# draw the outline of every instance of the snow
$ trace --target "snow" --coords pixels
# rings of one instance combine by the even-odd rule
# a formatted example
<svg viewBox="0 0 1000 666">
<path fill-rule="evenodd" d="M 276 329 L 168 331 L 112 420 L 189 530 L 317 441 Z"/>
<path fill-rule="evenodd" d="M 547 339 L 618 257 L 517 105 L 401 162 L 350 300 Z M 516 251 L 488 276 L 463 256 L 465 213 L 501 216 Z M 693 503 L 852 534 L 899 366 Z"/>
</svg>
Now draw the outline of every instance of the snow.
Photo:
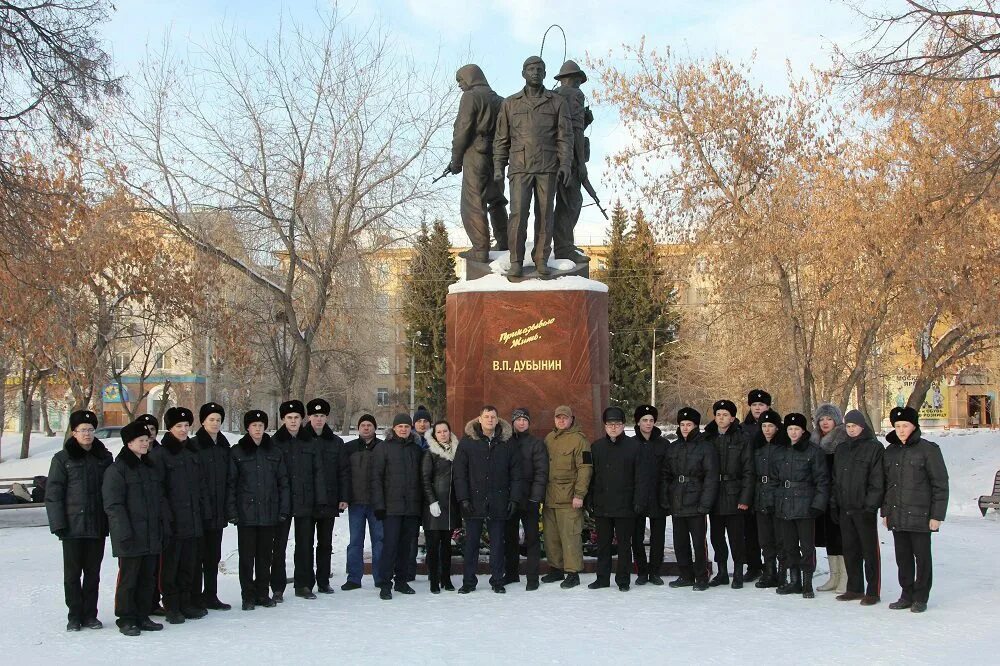
<svg viewBox="0 0 1000 666">
<path fill-rule="evenodd" d="M 776 596 L 772 590 L 718 588 L 703 593 L 645 585 L 623 595 L 614 588 L 592 592 L 585 587 L 594 577 L 584 574 L 581 587 L 567 591 L 551 585 L 528 594 L 521 585 L 510 585 L 505 596 L 491 594 L 483 575 L 476 593 L 429 595 L 425 577 L 418 577 L 415 595 L 380 601 L 366 576 L 363 591 L 341 592 L 347 537 L 346 519 L 336 521 L 334 547 L 335 594 L 312 601 L 297 599 L 287 590 L 287 601 L 276 608 L 212 613 L 206 618 L 135 638 L 122 637 L 113 626 L 113 589 L 117 569 L 109 545 L 102 571 L 100 614 L 106 629 L 67 634 L 61 586 L 61 551 L 46 527 L 43 509 L 0 510 L 0 586 L 5 604 L 0 612 L 0 641 L 9 657 L 18 661 L 100 663 L 112 656 L 120 663 L 239 661 L 255 664 L 280 660 L 303 664 L 328 658 L 344 663 L 569 663 L 592 663 L 612 657 L 622 663 L 703 662 L 739 664 L 773 662 L 778 655 L 821 664 L 860 660 L 870 663 L 980 663 L 997 649 L 996 630 L 989 611 L 1000 603 L 993 567 L 985 566 L 1000 550 L 1000 515 L 993 511 L 983 520 L 974 499 L 992 489 L 993 476 L 1000 467 L 1000 433 L 984 431 L 929 431 L 926 437 L 940 444 L 949 468 L 952 491 L 948 519 L 934 541 L 935 576 L 928 613 L 921 615 L 886 608 L 898 596 L 891 534 L 880 528 L 883 579 L 882 604 L 869 608 L 835 601 L 832 593 L 818 593 L 816 600 Z M 220 597 L 231 604 L 239 601 L 235 529 L 225 530 Z M 0 463 L 0 478 L 46 471 L 54 447 L 41 437 L 30 460 Z M 16 456 L 15 437 L 4 439 L 4 456 Z M 289 543 L 288 566 L 292 569 L 292 547 Z"/>
<path fill-rule="evenodd" d="M 564 276 L 555 278 L 526 280 L 519 282 L 510 282 L 505 276 L 494 273 L 477 279 L 457 282 L 449 286 L 449 293 L 490 292 L 567 291 L 584 291 L 607 292 L 607 285 L 602 283 L 579 276 Z"/>
</svg>

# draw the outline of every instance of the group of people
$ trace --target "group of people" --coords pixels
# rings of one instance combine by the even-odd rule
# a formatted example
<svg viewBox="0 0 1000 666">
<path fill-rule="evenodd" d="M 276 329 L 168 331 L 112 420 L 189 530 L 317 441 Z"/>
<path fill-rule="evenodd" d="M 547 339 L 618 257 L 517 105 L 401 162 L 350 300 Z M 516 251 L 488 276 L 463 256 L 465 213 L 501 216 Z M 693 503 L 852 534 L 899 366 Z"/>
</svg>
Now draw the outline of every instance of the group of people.
<svg viewBox="0 0 1000 666">
<path fill-rule="evenodd" d="M 817 409 L 811 434 L 804 414 L 774 412 L 768 392 L 756 389 L 748 394 L 748 413 L 740 423 L 734 402 L 720 399 L 712 406 L 713 418 L 702 431 L 700 412 L 689 406 L 678 411 L 675 441 L 660 432 L 656 407 L 644 404 L 634 411 L 635 436 L 625 435 L 626 413 L 614 406 L 603 412 L 604 434 L 590 443 L 565 404 L 554 409 L 554 427 L 542 441 L 530 433 L 530 410 L 515 408 L 508 423 L 488 404 L 456 434 L 446 419 L 433 422 L 427 409 L 396 415 L 384 441 L 376 436 L 376 420 L 368 413 L 358 420 L 358 438 L 345 444 L 327 425 L 330 407 L 324 399 L 286 401 L 280 407 L 281 426 L 269 436 L 267 412 L 252 409 L 243 416 L 245 435 L 232 447 L 220 431 L 226 412 L 213 401 L 199 408 L 199 430 L 189 438 L 195 417 L 186 407 L 171 407 L 164 415 L 166 435 L 157 443 L 158 421 L 147 413 L 120 430 L 124 446 L 115 460 L 95 435 L 96 414 L 81 410 L 70 415 L 71 436 L 52 460 L 45 497 L 50 529 L 62 540 L 68 630 L 102 627 L 96 613 L 100 570 L 108 532 L 120 567 L 114 603 L 119 630 L 130 637 L 164 628 L 150 617 L 159 613 L 176 625 L 231 606 L 219 600 L 217 586 L 223 531 L 229 523 L 237 527 L 242 610 L 282 603 L 287 583 L 286 547 L 294 521 L 294 594 L 307 600 L 331 593 L 332 536 L 336 517 L 348 510 L 350 529 L 345 592 L 363 587 L 365 533 L 371 538 L 372 577 L 382 599 L 392 599 L 393 593 L 414 594 L 418 535 L 423 527 L 430 592 L 451 591 L 452 540 L 455 529 L 465 526 L 461 595 L 476 591 L 481 533 L 489 533 L 489 584 L 495 594 L 520 581 L 522 533 L 527 591 L 554 581 L 569 589 L 581 584 L 584 511 L 596 522 L 598 556 L 592 590 L 611 587 L 612 561 L 617 589 L 628 592 L 632 583 L 661 585 L 667 516 L 672 519 L 674 548 L 680 575 L 668 586 L 698 590 L 757 581 L 754 586 L 812 598 L 818 534 L 828 550 L 831 580 L 819 590 L 839 590 L 838 600 L 874 605 L 881 601 L 877 515 L 893 534 L 902 595 L 889 608 L 925 611 L 932 580 L 931 537 L 945 518 L 949 477 L 938 446 L 922 438 L 915 409 L 893 408 L 886 449 L 861 413 L 824 405 Z M 541 523 L 549 572 L 540 577 Z M 717 572 L 710 578 L 707 539 L 712 543 Z"/>
</svg>

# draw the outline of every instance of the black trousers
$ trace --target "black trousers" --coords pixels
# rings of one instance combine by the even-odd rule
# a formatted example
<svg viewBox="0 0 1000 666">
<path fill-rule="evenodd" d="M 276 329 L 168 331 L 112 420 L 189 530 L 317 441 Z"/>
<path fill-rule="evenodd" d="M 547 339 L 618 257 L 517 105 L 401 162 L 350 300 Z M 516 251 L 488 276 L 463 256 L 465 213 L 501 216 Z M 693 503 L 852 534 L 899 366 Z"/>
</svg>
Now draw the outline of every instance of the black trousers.
<svg viewBox="0 0 1000 666">
<path fill-rule="evenodd" d="M 676 559 L 683 579 L 701 579 L 707 576 L 707 552 L 706 535 L 707 527 L 705 515 L 683 516 L 672 516 L 673 540 Z"/>
<path fill-rule="evenodd" d="M 295 516 L 294 520 L 295 528 L 295 542 L 293 559 L 294 563 L 294 587 L 312 589 L 317 581 L 314 569 L 314 537 L 316 525 L 316 520 L 312 516 L 306 517 Z"/>
<path fill-rule="evenodd" d="M 334 517 L 315 519 L 315 536 L 316 540 L 315 557 L 316 566 L 315 573 L 316 582 L 321 586 L 329 586 L 331 575 L 332 541 L 335 521 Z"/>
<path fill-rule="evenodd" d="M 530 578 L 538 576 L 541 551 L 539 532 L 540 506 L 537 502 L 528 502 L 527 508 L 519 512 L 518 516 L 507 521 L 505 539 L 505 563 L 504 568 L 506 576 L 517 576 L 519 572 L 520 556 L 520 527 L 523 526 L 526 555 L 526 575 Z"/>
<path fill-rule="evenodd" d="M 244 601 L 256 601 L 269 596 L 269 585 L 273 554 L 276 526 L 249 526 L 237 525 L 238 539 L 239 577 L 241 589 L 241 596 Z"/>
<path fill-rule="evenodd" d="M 480 518 L 465 518 L 466 538 L 463 550 L 463 585 L 470 585 L 474 587 L 478 584 L 477 569 L 478 565 L 480 536 L 485 522 L 488 530 L 490 545 L 489 561 L 491 574 L 489 581 L 492 586 L 503 585 L 505 546 L 505 535 L 506 521 L 502 519 Z"/>
<path fill-rule="evenodd" d="M 911 532 L 893 531 L 896 561 L 898 569 L 898 580 L 902 591 L 901 598 L 914 602 L 927 603 L 932 582 L 931 532 Z"/>
<path fill-rule="evenodd" d="M 815 518 L 809 518 L 790 520 L 781 520 L 782 536 L 786 553 L 785 565 L 790 569 L 800 569 L 806 573 L 814 573 L 816 566 L 815 530 Z"/>
<path fill-rule="evenodd" d="M 203 606 L 206 600 L 217 598 L 218 590 L 217 580 L 221 558 L 221 549 L 223 534 L 223 529 L 213 530 L 205 529 L 200 541 L 200 550 L 199 554 L 201 574 L 195 576 L 195 600 Z"/>
<path fill-rule="evenodd" d="M 420 517 L 416 516 L 405 516 L 394 515 L 383 518 L 383 545 L 380 563 L 381 571 L 380 577 L 385 587 L 394 581 L 397 585 L 406 582 L 411 540 L 418 534 Z"/>
<path fill-rule="evenodd" d="M 780 521 L 775 514 L 758 511 L 756 515 L 756 522 L 759 539 L 765 564 L 776 561 L 779 568 L 785 568 L 785 553 L 783 547 L 783 536 L 779 525 Z"/>
<path fill-rule="evenodd" d="M 636 516 L 632 539 L 632 553 L 636 566 L 636 570 L 639 575 L 659 575 L 664 558 L 665 540 L 666 517 L 655 517 L 649 518 L 650 532 L 650 543 L 648 560 L 645 548 L 645 538 L 646 516 Z"/>
<path fill-rule="evenodd" d="M 68 609 L 68 619 L 83 622 L 96 618 L 100 580 L 100 571 L 105 549 L 105 538 L 65 539 L 61 541 L 63 553 L 65 602 Z"/>
<path fill-rule="evenodd" d="M 198 563 L 200 548 L 198 536 L 184 539 L 173 538 L 167 539 L 163 549 L 160 577 L 160 583 L 164 609 L 174 611 L 192 607 L 192 596 L 197 586 L 198 570 Z"/>
<path fill-rule="evenodd" d="M 451 541 L 452 530 L 428 530 L 424 529 L 427 552 L 426 564 L 427 562 L 429 581 L 438 583 L 450 577 L 451 573 L 452 548 Z"/>
<path fill-rule="evenodd" d="M 710 514 L 710 537 L 716 562 L 721 573 L 728 570 L 728 562 L 731 549 L 735 570 L 741 571 L 746 558 L 744 529 L 745 523 L 743 512 L 729 515 Z M 728 532 L 728 549 L 726 536 Z"/>
<path fill-rule="evenodd" d="M 743 512 L 745 520 L 744 526 L 745 540 L 745 560 L 748 570 L 759 571 L 763 568 L 762 563 L 762 548 L 758 532 L 758 526 L 756 512 L 751 511 Z"/>
<path fill-rule="evenodd" d="M 135 625 L 148 618 L 152 610 L 152 592 L 159 563 L 159 554 L 133 557 L 119 557 L 119 570 L 115 593 L 115 614 L 118 618 L 117 625 L 121 627 L 127 625 Z"/>
<path fill-rule="evenodd" d="M 287 586 L 286 554 L 288 538 L 293 518 L 289 517 L 275 526 L 270 567 L 270 587 L 273 592 L 283 592 Z"/>
<path fill-rule="evenodd" d="M 876 514 L 856 511 L 850 513 L 840 512 L 840 524 L 845 566 L 848 578 L 846 590 L 850 592 L 863 593 L 869 596 L 880 597 L 880 573 L 881 565 Z"/>
<path fill-rule="evenodd" d="M 598 540 L 597 545 L 597 560 L 596 571 L 598 580 L 609 581 L 612 567 L 612 560 L 613 540 L 617 539 L 617 563 L 615 569 L 615 579 L 617 584 L 626 585 L 630 583 L 632 570 L 632 538 L 635 531 L 636 517 L 596 517 L 596 523 Z"/>
<path fill-rule="evenodd" d="M 417 531 L 413 533 L 412 537 L 410 540 L 407 555 L 405 578 L 407 582 L 415 580 L 416 574 L 417 559 L 419 546 L 418 542 L 419 538 L 420 527 L 418 522 Z"/>
</svg>

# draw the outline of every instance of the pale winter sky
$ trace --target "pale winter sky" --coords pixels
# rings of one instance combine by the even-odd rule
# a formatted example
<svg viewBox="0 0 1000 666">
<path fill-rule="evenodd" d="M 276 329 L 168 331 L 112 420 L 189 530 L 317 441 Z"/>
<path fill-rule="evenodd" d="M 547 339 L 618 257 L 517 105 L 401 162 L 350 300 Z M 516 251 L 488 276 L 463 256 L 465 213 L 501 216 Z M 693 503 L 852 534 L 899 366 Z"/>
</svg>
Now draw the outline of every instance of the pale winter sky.
<svg viewBox="0 0 1000 666">
<path fill-rule="evenodd" d="M 830 61 L 833 43 L 849 47 L 864 35 L 866 25 L 843 0 L 711 0 L 704 2 L 673 0 L 427 0 L 358 0 L 340 3 L 341 14 L 349 14 L 349 21 L 363 27 L 374 20 L 388 26 L 406 50 L 430 63 L 439 56 L 445 67 L 456 68 L 470 61 L 480 64 L 496 92 L 508 96 L 524 86 L 519 71 L 525 57 L 538 53 L 544 30 L 555 22 L 566 30 L 568 57 L 582 61 L 586 54 L 600 56 L 611 50 L 620 53 L 621 43 L 636 44 L 645 35 L 648 45 L 658 49 L 668 46 L 682 54 L 707 57 L 718 51 L 736 60 L 746 60 L 755 54 L 754 77 L 767 88 L 778 92 L 786 87 L 786 60 L 800 76 L 813 66 L 825 67 Z M 121 74 L 133 73 L 148 44 L 159 46 L 167 30 L 178 50 L 188 40 L 196 44 L 211 43 L 212 31 L 224 27 L 243 29 L 253 40 L 269 38 L 282 14 L 306 22 L 327 4 L 319 0 L 115 0 L 117 11 L 104 31 Z M 616 196 L 616 184 L 606 172 L 604 157 L 629 140 L 613 109 L 594 107 L 595 122 L 588 132 L 592 142 L 591 177 L 605 205 Z M 576 233 L 578 244 L 603 243 L 607 225 L 595 207 L 586 207 Z M 562 37 L 555 29 L 550 32 L 543 55 L 550 77 L 557 72 L 563 57 Z M 449 226 L 454 244 L 468 243 L 457 216 L 458 178 L 453 179 L 456 205 Z M 601 84 L 593 78 L 583 87 L 586 93 Z"/>
</svg>

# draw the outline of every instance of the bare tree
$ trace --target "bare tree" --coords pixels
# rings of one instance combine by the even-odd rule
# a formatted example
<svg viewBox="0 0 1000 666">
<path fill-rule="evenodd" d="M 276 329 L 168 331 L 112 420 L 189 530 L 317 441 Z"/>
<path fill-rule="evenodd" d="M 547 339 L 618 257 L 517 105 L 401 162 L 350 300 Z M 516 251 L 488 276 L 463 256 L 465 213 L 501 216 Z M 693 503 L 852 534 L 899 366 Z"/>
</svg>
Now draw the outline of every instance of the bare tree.
<svg viewBox="0 0 1000 666">
<path fill-rule="evenodd" d="M 430 203 L 433 193 L 425 176 L 437 170 L 433 139 L 450 120 L 454 96 L 435 71 L 426 76 L 394 46 L 389 36 L 375 29 L 356 34 L 340 24 L 335 15 L 325 15 L 310 29 L 282 24 L 273 40 L 261 46 L 239 37 L 221 37 L 201 54 L 199 67 L 174 62 L 168 54 L 153 59 L 138 79 L 139 94 L 122 107 L 114 149 L 129 167 L 121 176 L 150 212 L 169 222 L 180 236 L 205 253 L 242 272 L 273 299 L 274 309 L 263 316 L 263 325 L 281 327 L 281 339 L 274 339 L 278 372 L 292 378 L 282 382 L 282 394 L 303 395 L 308 384 L 315 345 L 322 326 L 337 325 L 326 318 L 341 264 L 388 244 L 410 225 L 417 207 Z M 228 213 L 250 261 L 210 240 L 209 211 Z"/>
</svg>

